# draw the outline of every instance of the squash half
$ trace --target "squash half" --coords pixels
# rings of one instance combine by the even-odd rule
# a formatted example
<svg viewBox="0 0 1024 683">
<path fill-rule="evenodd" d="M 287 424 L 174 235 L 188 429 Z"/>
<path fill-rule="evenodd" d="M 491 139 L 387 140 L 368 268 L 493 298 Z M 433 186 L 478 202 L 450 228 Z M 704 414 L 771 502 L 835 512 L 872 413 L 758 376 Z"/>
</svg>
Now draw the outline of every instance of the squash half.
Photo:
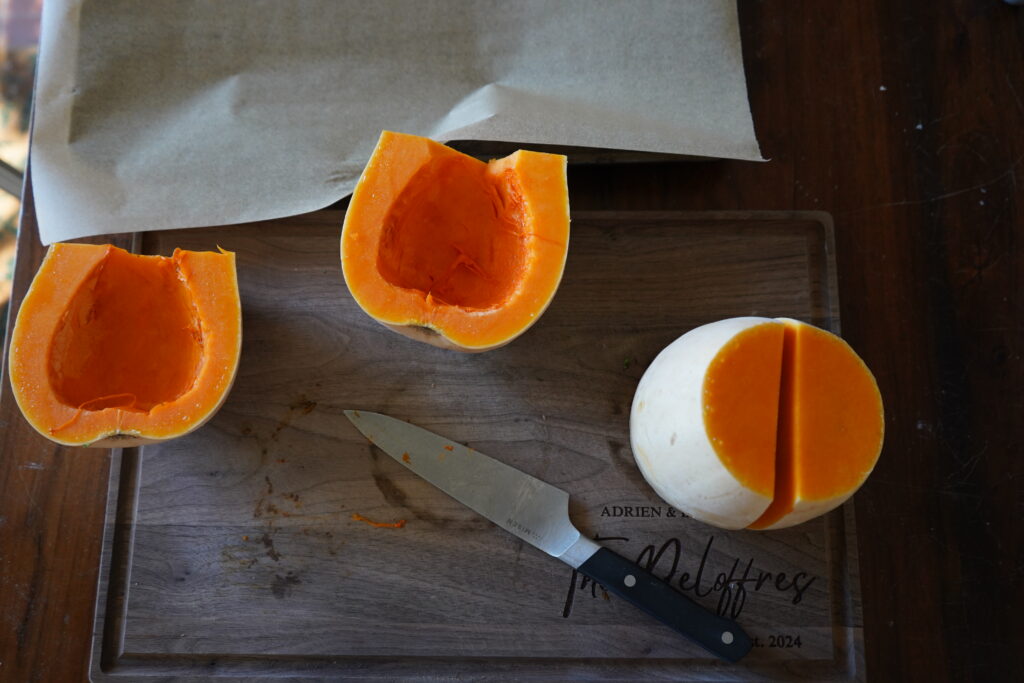
<svg viewBox="0 0 1024 683">
<path fill-rule="evenodd" d="M 549 305 L 561 280 L 568 250 L 569 211 L 565 156 L 519 150 L 506 158 L 485 163 L 426 138 L 384 131 L 354 191 L 341 234 L 341 260 L 345 280 L 356 302 L 371 318 L 408 337 L 440 347 L 471 352 L 485 351 L 507 344 L 536 322 Z"/>
<path fill-rule="evenodd" d="M 172 257 L 134 255 L 111 245 L 52 244 L 23 301 L 12 334 L 9 368 L 14 397 L 27 421 L 44 436 L 63 445 L 105 447 L 139 445 L 178 437 L 195 429 L 211 418 L 226 398 L 237 371 L 241 346 L 241 313 L 234 254 L 176 250 Z"/>
<path fill-rule="evenodd" d="M 693 329 L 665 348 L 645 371 L 635 395 L 631 413 L 631 444 L 638 466 L 649 483 L 665 501 L 701 521 L 727 529 L 777 529 L 796 525 L 832 510 L 852 496 L 865 481 L 878 460 L 884 439 L 884 416 L 881 395 L 872 373 L 847 343 L 838 336 L 797 320 L 742 317 L 717 321 Z"/>
</svg>

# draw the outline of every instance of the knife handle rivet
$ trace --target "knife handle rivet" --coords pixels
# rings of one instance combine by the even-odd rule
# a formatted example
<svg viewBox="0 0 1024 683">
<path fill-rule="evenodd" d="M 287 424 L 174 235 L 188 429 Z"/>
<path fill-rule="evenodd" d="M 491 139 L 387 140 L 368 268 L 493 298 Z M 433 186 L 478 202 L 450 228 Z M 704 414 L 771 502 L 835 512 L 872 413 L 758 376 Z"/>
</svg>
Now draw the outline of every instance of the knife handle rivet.
<svg viewBox="0 0 1024 683">
<path fill-rule="evenodd" d="M 734 640 L 734 636 L 732 632 L 726 631 L 722 633 L 721 639 L 723 643 L 727 645 L 732 644 Z"/>
<path fill-rule="evenodd" d="M 623 581 L 626 587 L 634 587 L 636 584 L 636 578 L 630 574 L 625 576 Z"/>
</svg>

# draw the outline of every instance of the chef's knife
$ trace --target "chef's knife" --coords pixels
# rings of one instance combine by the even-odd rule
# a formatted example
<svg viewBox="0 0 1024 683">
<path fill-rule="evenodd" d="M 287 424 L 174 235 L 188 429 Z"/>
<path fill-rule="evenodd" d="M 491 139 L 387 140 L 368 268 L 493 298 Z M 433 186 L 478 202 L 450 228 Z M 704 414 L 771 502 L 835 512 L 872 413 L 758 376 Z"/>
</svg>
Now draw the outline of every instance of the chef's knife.
<svg viewBox="0 0 1024 683">
<path fill-rule="evenodd" d="M 568 514 L 568 493 L 472 449 L 410 424 L 382 414 L 348 409 L 345 414 L 369 440 L 393 458 L 455 499 L 516 536 L 567 564 L 718 656 L 734 662 L 740 660 L 752 647 L 751 639 L 736 622 L 710 612 L 637 565 L 583 536 L 573 525 Z"/>
</svg>

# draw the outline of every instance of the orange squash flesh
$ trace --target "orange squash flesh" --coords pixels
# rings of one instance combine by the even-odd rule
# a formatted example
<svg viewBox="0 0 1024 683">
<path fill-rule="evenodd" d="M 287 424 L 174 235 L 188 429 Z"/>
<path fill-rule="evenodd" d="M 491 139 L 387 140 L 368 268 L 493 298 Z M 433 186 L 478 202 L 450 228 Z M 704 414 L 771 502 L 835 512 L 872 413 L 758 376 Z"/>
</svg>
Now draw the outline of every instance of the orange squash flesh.
<svg viewBox="0 0 1024 683">
<path fill-rule="evenodd" d="M 438 346 L 466 351 L 483 351 L 508 343 L 537 320 L 550 302 L 561 279 L 568 247 L 569 223 L 565 156 L 519 151 L 502 160 L 484 163 L 428 139 L 385 131 L 382 136 L 352 196 L 342 232 L 341 255 L 344 277 L 355 300 L 373 319 L 403 334 Z"/>
<path fill-rule="evenodd" d="M 780 395 L 779 440 L 776 458 L 777 484 L 772 504 L 750 528 L 761 529 L 773 526 L 793 511 L 798 502 L 840 502 L 863 483 L 874 467 L 881 449 L 884 433 L 884 418 L 879 390 L 873 376 L 863 362 L 841 338 L 809 325 L 787 320 L 784 354 L 782 390 Z"/>
<path fill-rule="evenodd" d="M 651 452 L 637 452 L 642 469 L 654 470 L 655 461 L 668 473 L 654 472 L 654 486 L 673 503 L 699 519 L 728 528 L 773 529 L 795 525 L 825 513 L 843 503 L 863 484 L 879 459 L 884 436 L 884 415 L 880 392 L 871 371 L 843 339 L 817 327 L 789 319 L 739 318 L 715 322 L 686 334 L 665 352 L 674 364 L 674 372 L 685 377 L 695 364 L 701 383 L 699 397 L 701 437 L 693 441 L 690 450 L 672 451 L 677 431 L 689 440 L 692 398 L 684 391 L 675 391 L 671 378 L 643 380 L 639 389 L 646 401 L 662 401 L 661 407 L 631 416 L 634 448 L 658 449 L 660 461 L 651 460 Z M 663 423 L 679 415 L 680 427 L 657 428 L 641 420 L 652 413 Z M 756 519 L 751 522 L 750 495 L 767 506 L 753 510 Z M 742 323 L 747 326 L 723 338 L 713 336 Z M 673 434 L 667 447 L 659 446 L 669 431 Z M 710 450 L 713 466 L 700 459 Z M 672 365 L 663 364 L 657 370 L 664 375 Z M 677 467 L 685 468 L 682 475 L 670 472 Z M 714 354 L 701 356 L 710 347 Z"/>
<path fill-rule="evenodd" d="M 24 300 L 11 337 L 10 374 L 16 400 L 27 420 L 43 435 L 65 445 L 126 446 L 173 438 L 193 430 L 210 418 L 225 399 L 237 370 L 241 339 L 241 314 L 233 253 L 175 251 L 171 258 L 133 255 L 112 246 L 56 244 L 50 248 Z"/>
<path fill-rule="evenodd" d="M 770 322 L 749 328 L 733 337 L 716 355 L 709 366 L 703 384 L 703 416 L 707 435 L 723 464 L 743 486 L 759 494 L 770 497 L 775 489 L 775 457 L 778 402 L 784 326 Z"/>
<path fill-rule="evenodd" d="M 511 201 L 506 197 L 508 190 L 487 173 L 487 167 L 474 159 L 452 156 L 423 166 L 411 179 L 388 212 L 379 245 L 378 268 L 383 278 L 393 285 L 421 291 L 441 303 L 475 309 L 491 308 L 508 299 L 523 271 L 527 254 L 520 224 L 502 209 Z"/>
</svg>

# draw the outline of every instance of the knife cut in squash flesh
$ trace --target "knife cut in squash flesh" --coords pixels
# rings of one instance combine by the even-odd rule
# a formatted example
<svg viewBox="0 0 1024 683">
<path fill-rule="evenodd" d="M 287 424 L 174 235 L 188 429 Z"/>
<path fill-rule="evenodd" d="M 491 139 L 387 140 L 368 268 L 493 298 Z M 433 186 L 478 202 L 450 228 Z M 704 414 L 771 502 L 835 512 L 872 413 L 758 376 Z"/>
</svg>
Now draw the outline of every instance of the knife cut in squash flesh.
<svg viewBox="0 0 1024 683">
<path fill-rule="evenodd" d="M 750 529 L 771 529 L 792 526 L 830 511 L 848 499 L 864 482 L 876 464 L 884 437 L 884 417 L 881 398 L 875 379 L 864 363 L 844 340 L 823 330 L 797 321 L 786 320 L 782 391 L 780 396 L 779 437 L 776 468 L 779 475 L 772 504 Z"/>
<path fill-rule="evenodd" d="M 563 272 L 568 247 L 569 223 L 565 156 L 521 151 L 487 164 L 428 139 L 384 131 L 351 199 L 342 232 L 341 257 L 344 276 L 354 300 L 375 320 L 405 335 L 437 346 L 465 351 L 485 351 L 509 342 L 537 321 L 552 299 Z"/>
<path fill-rule="evenodd" d="M 693 517 L 724 528 L 774 529 L 795 525 L 829 511 L 849 498 L 864 482 L 880 455 L 884 424 L 881 400 L 874 378 L 863 362 L 841 338 L 809 325 L 789 319 L 737 318 L 714 322 L 691 331 L 665 349 L 646 371 L 635 396 L 631 424 L 634 452 L 643 474 L 663 499 Z M 677 448 L 678 435 L 688 434 L 688 447 Z"/>
<path fill-rule="evenodd" d="M 214 414 L 227 395 L 238 366 L 241 337 L 240 305 L 233 254 L 176 250 L 172 257 L 133 255 L 117 247 L 59 243 L 51 246 L 25 297 L 12 334 L 10 373 L 16 401 L 29 423 L 44 436 L 64 445 L 125 446 L 169 439 L 194 430 Z"/>
</svg>

